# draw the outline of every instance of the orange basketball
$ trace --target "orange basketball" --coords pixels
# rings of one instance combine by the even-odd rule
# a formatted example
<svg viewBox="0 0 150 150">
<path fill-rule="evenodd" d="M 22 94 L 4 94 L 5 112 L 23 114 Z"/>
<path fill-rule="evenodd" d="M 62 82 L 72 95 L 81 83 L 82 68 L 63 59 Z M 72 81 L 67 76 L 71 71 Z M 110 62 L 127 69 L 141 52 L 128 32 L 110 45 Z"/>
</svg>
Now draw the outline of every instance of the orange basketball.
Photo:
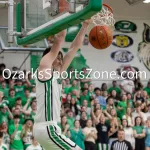
<svg viewBox="0 0 150 150">
<path fill-rule="evenodd" d="M 111 44 L 113 40 L 113 36 L 112 29 L 110 27 L 106 26 L 96 26 L 93 28 L 92 29 L 89 34 L 89 40 L 92 46 L 97 49 L 104 49 L 108 48 Z"/>
</svg>

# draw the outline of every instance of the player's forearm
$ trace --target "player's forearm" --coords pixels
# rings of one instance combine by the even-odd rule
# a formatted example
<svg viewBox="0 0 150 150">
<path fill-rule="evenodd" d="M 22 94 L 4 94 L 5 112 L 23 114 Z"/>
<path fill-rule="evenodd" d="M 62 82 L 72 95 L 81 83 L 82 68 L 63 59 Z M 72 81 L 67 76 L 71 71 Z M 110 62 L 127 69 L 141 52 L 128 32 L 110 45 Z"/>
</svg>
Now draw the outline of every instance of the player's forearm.
<svg viewBox="0 0 150 150">
<path fill-rule="evenodd" d="M 72 61 L 74 57 L 76 54 L 76 53 L 81 47 L 83 43 L 84 38 L 87 30 L 88 24 L 84 23 L 81 29 L 75 39 L 71 45 L 69 52 L 65 55 L 62 68 L 61 71 L 65 71 L 68 67 Z"/>
<path fill-rule="evenodd" d="M 88 24 L 87 23 L 83 23 L 82 27 L 77 35 L 75 39 L 71 45 L 71 49 L 76 49 L 77 50 L 82 46 L 85 35 L 88 27 Z"/>
</svg>

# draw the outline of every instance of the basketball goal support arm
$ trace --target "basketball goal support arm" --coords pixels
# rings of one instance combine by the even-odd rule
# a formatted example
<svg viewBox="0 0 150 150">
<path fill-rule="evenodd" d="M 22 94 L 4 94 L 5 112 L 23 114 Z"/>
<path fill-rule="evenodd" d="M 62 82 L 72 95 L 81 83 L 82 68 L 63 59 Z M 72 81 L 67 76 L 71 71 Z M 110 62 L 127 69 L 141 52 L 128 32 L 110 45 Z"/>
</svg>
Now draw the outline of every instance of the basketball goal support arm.
<svg viewBox="0 0 150 150">
<path fill-rule="evenodd" d="M 88 5 L 83 9 L 78 12 L 73 14 L 69 16 L 64 19 L 62 19 L 55 23 L 42 29 L 38 30 L 38 31 L 24 37 L 21 37 L 17 36 L 17 44 L 20 45 L 26 45 L 35 43 L 44 39 L 45 38 L 50 37 L 48 36 L 54 35 L 61 31 L 70 27 L 78 24 L 90 18 L 94 15 L 100 11 L 101 11 L 102 7 L 102 0 L 90 0 Z M 21 32 L 21 17 L 20 13 L 21 7 L 19 3 L 17 5 L 17 14 L 16 18 L 17 24 L 17 32 Z"/>
</svg>

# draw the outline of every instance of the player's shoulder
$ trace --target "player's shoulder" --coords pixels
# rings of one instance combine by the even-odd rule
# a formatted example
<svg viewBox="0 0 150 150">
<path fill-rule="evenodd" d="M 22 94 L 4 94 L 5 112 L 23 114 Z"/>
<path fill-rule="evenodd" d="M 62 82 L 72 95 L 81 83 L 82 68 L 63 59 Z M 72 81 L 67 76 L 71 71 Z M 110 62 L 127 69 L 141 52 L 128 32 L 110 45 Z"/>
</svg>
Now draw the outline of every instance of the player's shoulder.
<svg viewBox="0 0 150 150">
<path fill-rule="evenodd" d="M 51 69 L 42 69 L 42 70 L 39 68 L 37 68 L 34 74 L 34 76 L 36 79 L 36 84 L 40 83 L 44 83 L 52 80 L 53 78 L 53 70 Z"/>
</svg>

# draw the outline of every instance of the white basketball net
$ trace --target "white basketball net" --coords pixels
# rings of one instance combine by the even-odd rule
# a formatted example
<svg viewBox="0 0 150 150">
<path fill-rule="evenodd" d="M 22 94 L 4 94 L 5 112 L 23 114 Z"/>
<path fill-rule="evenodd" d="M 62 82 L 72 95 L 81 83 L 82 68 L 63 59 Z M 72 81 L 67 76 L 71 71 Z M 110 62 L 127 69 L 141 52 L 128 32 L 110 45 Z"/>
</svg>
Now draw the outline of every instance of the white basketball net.
<svg viewBox="0 0 150 150">
<path fill-rule="evenodd" d="M 98 13 L 91 18 L 92 19 L 94 24 L 97 26 L 98 25 L 102 26 L 105 25 L 110 26 L 114 26 L 115 22 L 115 20 L 113 16 L 113 14 L 109 8 L 105 6 L 104 5 L 101 11 L 101 12 Z"/>
</svg>

